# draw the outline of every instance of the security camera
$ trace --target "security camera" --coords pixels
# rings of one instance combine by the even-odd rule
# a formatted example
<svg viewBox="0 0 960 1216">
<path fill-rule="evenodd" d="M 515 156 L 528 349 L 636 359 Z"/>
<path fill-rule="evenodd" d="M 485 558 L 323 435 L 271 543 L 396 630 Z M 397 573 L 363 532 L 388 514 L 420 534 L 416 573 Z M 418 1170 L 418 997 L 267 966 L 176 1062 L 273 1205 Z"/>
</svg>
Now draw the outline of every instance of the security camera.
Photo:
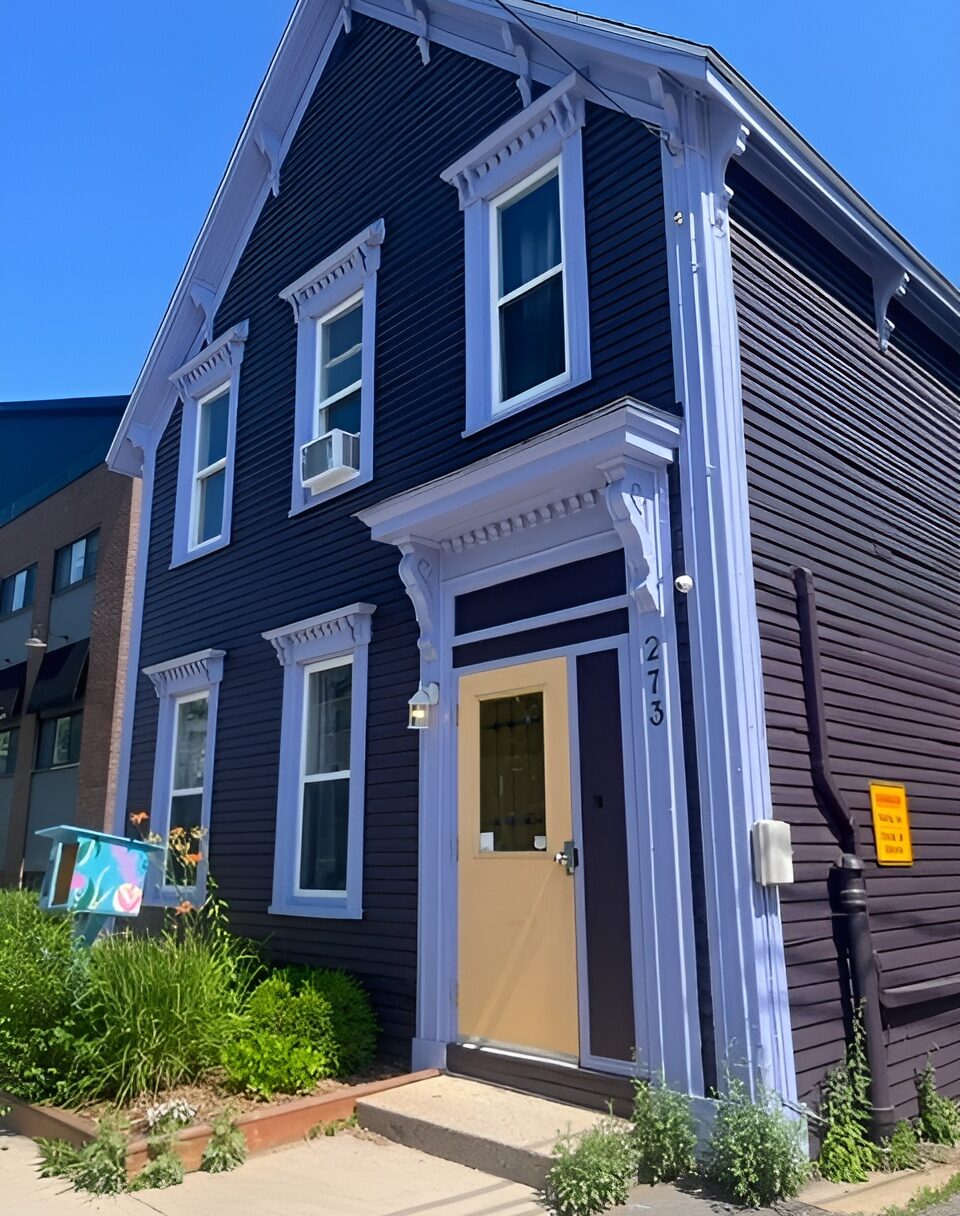
<svg viewBox="0 0 960 1216">
<path fill-rule="evenodd" d="M 685 573 L 676 577 L 674 586 L 678 592 L 685 595 L 689 593 L 693 588 L 694 584 L 693 578 Z"/>
</svg>

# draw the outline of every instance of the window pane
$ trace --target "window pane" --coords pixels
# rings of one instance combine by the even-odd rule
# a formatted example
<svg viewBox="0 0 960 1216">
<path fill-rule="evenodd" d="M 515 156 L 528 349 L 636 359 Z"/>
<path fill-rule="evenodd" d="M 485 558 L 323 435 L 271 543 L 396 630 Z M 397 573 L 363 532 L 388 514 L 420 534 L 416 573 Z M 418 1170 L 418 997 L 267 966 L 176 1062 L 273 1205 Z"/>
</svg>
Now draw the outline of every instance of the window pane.
<svg viewBox="0 0 960 1216">
<path fill-rule="evenodd" d="M 204 771 L 208 702 L 207 697 L 178 704 L 175 748 L 173 790 L 184 790 L 202 788 Z"/>
<path fill-rule="evenodd" d="M 72 546 L 67 546 L 57 551 L 55 561 L 54 591 L 62 590 L 70 584 L 70 578 Z"/>
<path fill-rule="evenodd" d="M 223 513 L 225 493 L 225 470 L 222 469 L 199 480 L 198 528 L 197 543 L 199 544 L 220 535 L 223 525 Z"/>
<path fill-rule="evenodd" d="M 99 532 L 97 531 L 90 534 L 86 539 L 86 549 L 83 572 L 83 578 L 92 578 L 96 571 L 99 547 Z"/>
<path fill-rule="evenodd" d="M 490 851 L 528 851 L 546 848 L 543 711 L 543 693 L 536 692 L 519 696 L 487 700 L 480 703 L 480 849 Z"/>
<path fill-rule="evenodd" d="M 69 763 L 79 763 L 81 742 L 82 724 L 83 717 L 82 712 L 70 716 L 70 724 Z"/>
<path fill-rule="evenodd" d="M 558 274 L 500 308 L 501 399 L 505 401 L 564 372 L 565 357 L 562 274 Z"/>
<path fill-rule="evenodd" d="M 27 581 L 27 570 L 16 573 L 13 582 L 12 611 L 17 611 L 25 606 Z"/>
<path fill-rule="evenodd" d="M 24 605 L 25 607 L 33 604 L 35 595 L 36 573 L 37 567 L 33 565 L 26 570 L 26 581 L 24 599 Z"/>
<path fill-rule="evenodd" d="M 361 392 L 359 389 L 341 398 L 333 405 L 321 410 L 320 429 L 318 433 L 322 434 L 334 429 L 340 429 L 352 434 L 359 434 L 361 425 Z"/>
<path fill-rule="evenodd" d="M 349 808 L 349 778 L 305 783 L 304 792 L 299 885 L 302 890 L 329 890 L 342 891 L 346 889 L 347 842 Z"/>
<path fill-rule="evenodd" d="M 54 736 L 52 762 L 54 766 L 70 763 L 71 746 L 71 720 L 69 716 L 57 719 L 54 728 Z"/>
<path fill-rule="evenodd" d="M 320 396 L 321 400 L 333 395 L 361 379 L 362 356 L 361 352 L 362 332 L 362 302 L 332 321 L 321 323 L 321 363 Z"/>
<path fill-rule="evenodd" d="M 223 393 L 200 406 L 200 431 L 198 449 L 198 471 L 226 457 L 227 445 L 229 391 Z"/>
<path fill-rule="evenodd" d="M 560 263 L 561 259 L 561 245 L 559 177 L 555 174 L 534 189 L 500 209 L 500 295 L 505 295 Z"/>
<path fill-rule="evenodd" d="M 181 828 L 189 835 L 192 829 L 200 828 L 202 807 L 202 794 L 180 795 L 172 796 L 170 815 L 170 829 Z M 187 867 L 180 861 L 173 850 L 168 850 L 166 872 L 167 882 L 179 886 L 184 886 L 194 881 L 195 869 Z M 199 843 L 194 851 L 201 852 Z"/>
<path fill-rule="evenodd" d="M 308 684 L 306 775 L 350 771 L 350 736 L 352 663 L 310 672 Z"/>
<path fill-rule="evenodd" d="M 84 566 L 86 554 L 86 538 L 82 538 L 71 545 L 70 557 L 69 583 L 72 584 L 80 581 L 84 576 Z"/>
<path fill-rule="evenodd" d="M 15 770 L 18 738 L 18 727 L 0 733 L 0 776 L 12 774 Z"/>
</svg>

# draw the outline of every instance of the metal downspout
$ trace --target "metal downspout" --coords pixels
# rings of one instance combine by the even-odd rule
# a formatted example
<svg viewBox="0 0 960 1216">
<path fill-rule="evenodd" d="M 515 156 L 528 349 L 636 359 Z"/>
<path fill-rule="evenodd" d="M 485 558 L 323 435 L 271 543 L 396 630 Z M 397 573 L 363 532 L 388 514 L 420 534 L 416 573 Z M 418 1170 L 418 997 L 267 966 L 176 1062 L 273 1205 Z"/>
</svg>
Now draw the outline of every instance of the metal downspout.
<svg viewBox="0 0 960 1216">
<path fill-rule="evenodd" d="M 804 568 L 794 568 L 791 573 L 795 587 L 800 634 L 803 684 L 813 781 L 825 819 L 843 852 L 831 871 L 838 913 L 847 919 L 849 960 L 855 1006 L 862 1006 L 866 1055 L 870 1074 L 871 1132 L 876 1139 L 889 1135 L 896 1122 L 890 1090 L 886 1046 L 881 1011 L 878 966 L 873 947 L 857 825 L 832 772 L 824 704 L 815 592 L 812 572 Z"/>
</svg>

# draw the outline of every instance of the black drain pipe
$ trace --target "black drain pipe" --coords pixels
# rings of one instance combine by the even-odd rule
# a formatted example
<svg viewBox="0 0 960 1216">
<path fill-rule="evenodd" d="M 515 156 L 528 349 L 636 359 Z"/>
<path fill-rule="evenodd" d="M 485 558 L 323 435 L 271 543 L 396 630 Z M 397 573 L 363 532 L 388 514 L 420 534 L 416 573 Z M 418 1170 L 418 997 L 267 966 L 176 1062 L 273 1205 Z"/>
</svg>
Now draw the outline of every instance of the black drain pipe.
<svg viewBox="0 0 960 1216">
<path fill-rule="evenodd" d="M 842 851 L 831 872 L 831 888 L 835 894 L 836 912 L 846 920 L 850 972 L 855 1008 L 862 1008 L 866 1056 L 870 1074 L 871 1134 L 877 1139 L 890 1135 L 896 1122 L 889 1084 L 888 1065 L 881 1010 L 878 966 L 873 947 L 857 825 L 832 773 L 824 704 L 815 591 L 811 570 L 796 567 L 792 570 L 800 632 L 803 684 L 813 781 L 825 818 Z"/>
</svg>

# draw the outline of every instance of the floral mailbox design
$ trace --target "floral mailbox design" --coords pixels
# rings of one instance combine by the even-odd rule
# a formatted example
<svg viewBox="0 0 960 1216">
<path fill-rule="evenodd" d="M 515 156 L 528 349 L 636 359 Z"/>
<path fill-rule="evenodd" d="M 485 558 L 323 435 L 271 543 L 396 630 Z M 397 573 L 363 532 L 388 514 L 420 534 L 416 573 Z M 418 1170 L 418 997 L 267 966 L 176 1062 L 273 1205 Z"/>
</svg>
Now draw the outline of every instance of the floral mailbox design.
<svg viewBox="0 0 960 1216">
<path fill-rule="evenodd" d="M 151 856 L 162 856 L 163 848 L 157 845 L 71 826 L 64 825 L 38 831 L 36 835 L 48 837 L 52 842 L 51 856 L 41 895 L 41 905 L 48 910 L 68 910 L 102 916 L 136 917 L 139 913 L 143 897 L 146 875 Z"/>
</svg>

